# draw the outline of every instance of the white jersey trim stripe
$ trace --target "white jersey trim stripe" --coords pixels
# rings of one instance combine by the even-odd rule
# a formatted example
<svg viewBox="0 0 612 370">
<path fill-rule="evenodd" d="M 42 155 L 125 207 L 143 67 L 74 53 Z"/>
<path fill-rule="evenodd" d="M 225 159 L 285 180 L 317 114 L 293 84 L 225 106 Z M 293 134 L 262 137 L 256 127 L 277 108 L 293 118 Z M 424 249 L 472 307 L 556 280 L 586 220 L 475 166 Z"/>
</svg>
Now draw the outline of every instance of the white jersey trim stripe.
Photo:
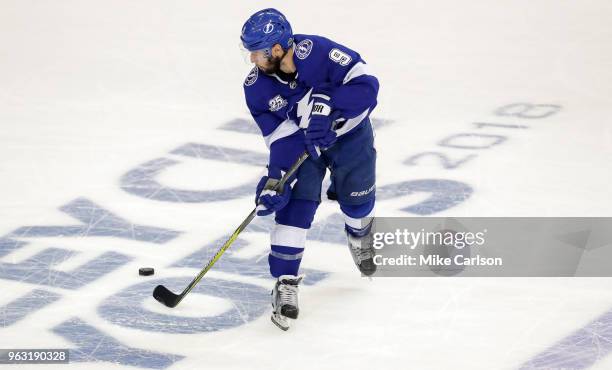
<svg viewBox="0 0 612 370">
<path fill-rule="evenodd" d="M 369 112 L 369 108 L 368 108 L 358 116 L 347 120 L 345 124 L 339 129 L 335 130 L 335 131 L 338 137 L 348 132 L 361 123 L 367 116 Z"/>
<path fill-rule="evenodd" d="M 344 78 L 343 83 L 344 84 L 348 83 L 351 80 L 362 75 L 367 75 L 368 73 L 368 68 L 366 64 L 362 62 L 358 62 L 349 70 Z"/>
<path fill-rule="evenodd" d="M 288 84 L 288 82 L 283 80 L 284 79 L 282 79 L 275 73 L 274 73 L 270 75 L 274 76 L 279 82 L 280 82 L 286 85 Z"/>
<path fill-rule="evenodd" d="M 328 101 L 330 100 L 330 97 L 326 95 L 322 94 L 312 94 L 312 97 L 315 97 L 324 99 Z"/>
<path fill-rule="evenodd" d="M 298 127 L 292 120 L 284 120 L 273 132 L 266 136 L 264 136 L 264 140 L 268 148 L 276 141 L 283 138 L 291 135 L 300 129 Z"/>
</svg>

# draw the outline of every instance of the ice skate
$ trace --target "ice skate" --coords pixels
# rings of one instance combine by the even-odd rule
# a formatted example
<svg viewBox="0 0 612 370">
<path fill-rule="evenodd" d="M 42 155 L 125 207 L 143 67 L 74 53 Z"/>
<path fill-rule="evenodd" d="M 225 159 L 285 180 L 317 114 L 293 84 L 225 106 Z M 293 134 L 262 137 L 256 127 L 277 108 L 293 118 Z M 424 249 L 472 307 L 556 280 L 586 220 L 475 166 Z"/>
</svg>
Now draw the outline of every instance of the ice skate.
<svg viewBox="0 0 612 370">
<path fill-rule="evenodd" d="M 348 231 L 346 231 L 349 249 L 355 264 L 363 275 L 370 276 L 374 274 L 376 270 L 376 266 L 373 260 L 375 255 L 375 251 L 372 245 L 372 240 L 371 235 L 369 232 L 363 236 L 357 236 Z"/>
<path fill-rule="evenodd" d="M 288 319 L 297 319 L 299 314 L 298 293 L 298 286 L 303 278 L 303 275 L 298 276 L 288 275 L 281 275 L 278 279 L 271 293 L 273 311 L 271 321 L 281 329 L 285 331 L 290 328 Z"/>
</svg>

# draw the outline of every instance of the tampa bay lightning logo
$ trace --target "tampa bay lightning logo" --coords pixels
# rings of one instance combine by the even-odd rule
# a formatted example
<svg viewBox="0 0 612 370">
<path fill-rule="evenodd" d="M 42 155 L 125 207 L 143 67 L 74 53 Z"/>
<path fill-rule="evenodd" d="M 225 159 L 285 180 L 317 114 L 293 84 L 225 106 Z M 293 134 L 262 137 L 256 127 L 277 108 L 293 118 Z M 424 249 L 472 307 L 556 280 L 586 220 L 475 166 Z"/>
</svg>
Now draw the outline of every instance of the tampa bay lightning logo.
<svg viewBox="0 0 612 370">
<path fill-rule="evenodd" d="M 244 84 L 246 85 L 244 86 L 249 86 L 253 85 L 256 81 L 258 77 L 258 67 L 254 67 L 249 73 L 246 78 Z"/>
<path fill-rule="evenodd" d="M 266 35 L 267 34 L 271 33 L 274 29 L 274 25 L 270 21 L 264 26 L 263 31 Z"/>
<path fill-rule="evenodd" d="M 310 39 L 306 39 L 298 43 L 298 44 L 296 48 L 296 56 L 300 59 L 304 60 L 303 59 L 307 58 L 312 50 L 313 44 L 313 43 Z"/>
<path fill-rule="evenodd" d="M 297 82 L 294 80 L 290 82 L 289 85 L 290 89 L 295 89 L 297 86 Z"/>
</svg>

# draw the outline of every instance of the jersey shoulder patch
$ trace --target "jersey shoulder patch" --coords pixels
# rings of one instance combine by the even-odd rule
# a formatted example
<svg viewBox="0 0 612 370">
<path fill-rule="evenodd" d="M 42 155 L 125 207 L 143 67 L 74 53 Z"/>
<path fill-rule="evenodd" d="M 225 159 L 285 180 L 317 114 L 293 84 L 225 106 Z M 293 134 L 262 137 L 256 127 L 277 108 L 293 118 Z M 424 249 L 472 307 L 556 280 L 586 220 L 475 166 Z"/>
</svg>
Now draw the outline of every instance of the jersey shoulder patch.
<svg viewBox="0 0 612 370">
<path fill-rule="evenodd" d="M 254 84 L 257 81 L 259 73 L 258 72 L 259 69 L 256 65 L 249 73 L 246 78 L 244 82 L 245 87 L 246 86 L 250 86 Z"/>
<path fill-rule="evenodd" d="M 312 50 L 313 46 L 313 41 L 310 39 L 304 39 L 298 43 L 296 47 L 295 52 L 297 58 L 303 60 L 307 58 L 310 54 Z"/>
</svg>

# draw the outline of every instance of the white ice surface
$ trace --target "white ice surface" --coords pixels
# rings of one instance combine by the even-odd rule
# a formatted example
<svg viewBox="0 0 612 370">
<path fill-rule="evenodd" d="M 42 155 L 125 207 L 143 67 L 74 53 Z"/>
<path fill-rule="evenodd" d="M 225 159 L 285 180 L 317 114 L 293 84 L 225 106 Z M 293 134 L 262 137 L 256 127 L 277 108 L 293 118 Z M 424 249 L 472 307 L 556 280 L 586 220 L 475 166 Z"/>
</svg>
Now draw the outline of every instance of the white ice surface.
<svg viewBox="0 0 612 370">
<path fill-rule="evenodd" d="M 97 312 L 99 304 L 124 288 L 145 280 L 135 274 L 139 266 L 156 266 L 156 278 L 196 275 L 196 269 L 169 266 L 234 229 L 252 207 L 252 195 L 213 203 L 178 203 L 154 201 L 129 194 L 120 188 L 121 175 L 143 163 L 159 157 L 178 158 L 167 152 L 189 142 L 266 152 L 262 138 L 217 128 L 232 119 L 249 119 L 242 93 L 242 81 L 251 68 L 243 63 L 237 45 L 242 21 L 258 8 L 272 5 L 284 11 L 296 32 L 322 34 L 356 49 L 373 68 L 382 85 L 374 118 L 394 121 L 377 131 L 378 186 L 417 179 L 451 179 L 469 184 L 475 191 L 466 201 L 435 216 L 610 216 L 612 164 L 612 3 L 605 1 L 377 1 L 244 2 L 162 1 L 31 1 L 1 0 L 0 13 L 0 236 L 27 225 L 72 225 L 78 223 L 58 208 L 81 196 L 134 223 L 182 231 L 179 237 L 163 245 L 109 237 L 23 238 L 30 244 L 1 258 L 0 263 L 18 263 L 49 247 L 64 247 L 81 253 L 57 267 L 68 271 L 108 250 L 130 255 L 133 261 L 77 290 L 39 286 L 12 280 L 0 280 L 0 307 L 38 287 L 62 295 L 58 301 L 9 326 L 0 325 L 0 348 L 73 347 L 71 343 L 50 330 L 73 316 L 130 347 L 185 356 L 170 369 L 515 369 L 612 308 L 611 278 L 515 279 L 506 278 L 464 279 L 386 278 L 367 281 L 356 274 L 347 250 L 338 244 L 309 242 L 302 266 L 332 273 L 325 281 L 301 288 L 301 317 L 289 332 L 280 332 L 266 314 L 234 329 L 199 334 L 153 333 L 110 323 Z M 167 186 L 195 190 L 213 190 L 236 186 L 256 177 L 260 170 L 252 166 L 188 159 L 156 177 Z M 442 148 L 437 144 L 449 135 L 477 131 L 474 122 L 526 125 L 526 129 L 492 129 L 486 132 L 508 136 L 505 142 L 485 150 Z M 516 102 L 561 105 L 561 110 L 548 118 L 531 120 L 494 115 L 496 108 Z M 421 158 L 414 167 L 402 164 L 409 156 L 439 150 L 454 161 L 471 154 L 478 155 L 456 169 L 444 169 L 436 158 Z M 425 199 L 423 193 L 377 203 L 378 215 L 411 215 L 399 209 Z M 175 315 L 198 316 L 198 306 L 217 303 L 223 308 L 229 303 L 195 294 L 184 301 Z M 251 245 L 235 255 L 249 257 L 266 252 L 268 240 L 263 234 L 245 234 Z M 269 289 L 271 281 L 214 271 L 205 277 L 247 282 Z M 86 362 L 69 365 L 79 369 L 128 369 L 120 364 Z M 609 347 L 592 369 L 612 369 Z M 318 221 L 338 210 L 328 200 L 319 207 Z M 202 308 L 201 315 L 214 315 L 216 310 Z"/>
</svg>

